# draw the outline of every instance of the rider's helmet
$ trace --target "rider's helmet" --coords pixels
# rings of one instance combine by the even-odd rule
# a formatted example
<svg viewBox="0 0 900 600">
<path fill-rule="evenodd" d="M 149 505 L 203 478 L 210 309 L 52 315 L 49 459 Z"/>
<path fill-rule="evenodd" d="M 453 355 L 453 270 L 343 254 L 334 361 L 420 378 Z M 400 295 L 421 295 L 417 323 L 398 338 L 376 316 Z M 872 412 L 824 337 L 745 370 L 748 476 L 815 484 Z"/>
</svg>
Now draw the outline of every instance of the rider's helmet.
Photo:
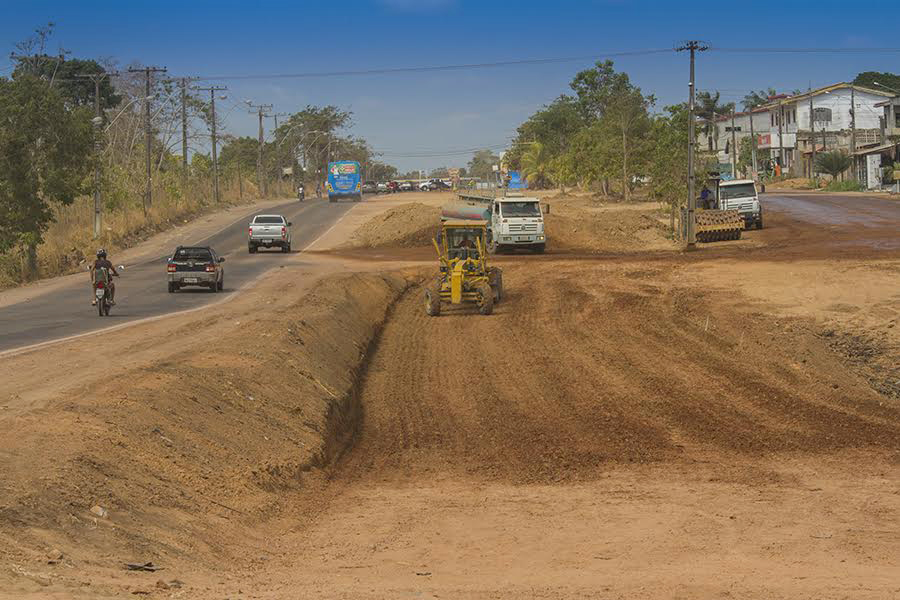
<svg viewBox="0 0 900 600">
<path fill-rule="evenodd" d="M 98 259 L 106 258 L 107 257 L 107 253 L 105 249 L 101 248 L 99 250 L 98 248 L 96 255 Z"/>
</svg>

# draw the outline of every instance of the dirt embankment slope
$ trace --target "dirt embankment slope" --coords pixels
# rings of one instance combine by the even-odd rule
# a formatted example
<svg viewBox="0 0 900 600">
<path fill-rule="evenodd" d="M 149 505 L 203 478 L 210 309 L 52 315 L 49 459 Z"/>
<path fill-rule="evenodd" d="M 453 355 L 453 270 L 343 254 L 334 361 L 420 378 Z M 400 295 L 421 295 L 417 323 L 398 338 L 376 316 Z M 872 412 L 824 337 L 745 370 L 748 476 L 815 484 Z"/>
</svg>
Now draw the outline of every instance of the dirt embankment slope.
<svg viewBox="0 0 900 600">
<path fill-rule="evenodd" d="M 674 249 L 674 245 L 668 238 L 660 207 L 653 203 L 626 204 L 602 203 L 589 197 L 557 195 L 543 201 L 544 205 L 550 204 L 551 212 L 544 215 L 549 253 L 595 253 Z M 357 228 L 348 242 L 342 245 L 342 249 L 367 249 L 416 248 L 429 246 L 439 227 L 441 211 L 439 206 L 412 202 L 384 210 Z"/>
<path fill-rule="evenodd" d="M 395 207 L 375 215 L 356 230 L 342 248 L 407 248 L 428 246 L 439 230 L 441 211 L 440 207 L 427 205 L 419 202 L 413 202 Z"/>
<path fill-rule="evenodd" d="M 263 547 L 259 524 L 279 516 L 286 503 L 314 480 L 315 468 L 327 464 L 345 448 L 360 420 L 356 385 L 370 349 L 393 302 L 408 284 L 401 275 L 333 275 L 301 298 L 278 305 L 257 292 L 262 308 L 242 323 L 219 323 L 220 334 L 210 344 L 191 347 L 190 336 L 216 327 L 221 316 L 176 327 L 167 337 L 183 338 L 190 350 L 176 351 L 117 377 L 94 381 L 5 420 L 0 450 L 0 563 L 13 566 L 14 579 L 7 568 L 0 575 L 0 589 L 23 593 L 42 589 L 77 588 L 93 579 L 85 597 L 100 597 L 128 587 L 122 563 L 152 561 L 177 572 L 177 564 L 191 563 L 194 575 L 219 565 L 246 557 L 247 546 Z M 59 567 L 47 573 L 43 554 L 51 549 L 63 553 Z M 279 297 L 291 294 L 281 283 Z"/>
</svg>

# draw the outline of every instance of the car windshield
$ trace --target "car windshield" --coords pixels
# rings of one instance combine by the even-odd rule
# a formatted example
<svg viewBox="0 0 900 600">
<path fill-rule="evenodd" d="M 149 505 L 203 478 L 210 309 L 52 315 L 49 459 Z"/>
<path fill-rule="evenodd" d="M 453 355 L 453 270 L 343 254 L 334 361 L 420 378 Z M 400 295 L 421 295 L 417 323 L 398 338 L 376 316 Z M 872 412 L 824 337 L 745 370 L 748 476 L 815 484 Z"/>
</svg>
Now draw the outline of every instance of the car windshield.
<svg viewBox="0 0 900 600">
<path fill-rule="evenodd" d="M 755 196 L 755 189 L 753 183 L 747 183 L 728 186 L 721 186 L 719 191 L 721 199 L 726 200 L 738 198 L 746 198 Z"/>
<path fill-rule="evenodd" d="M 279 216 L 257 216 L 254 221 L 255 224 L 284 224 L 284 219 Z"/>
<path fill-rule="evenodd" d="M 206 248 L 179 248 L 175 253 L 173 257 L 174 260 L 187 260 L 204 261 L 211 262 L 211 252 Z"/>
<path fill-rule="evenodd" d="M 532 201 L 526 202 L 501 202 L 501 213 L 503 217 L 536 217 L 540 216 L 540 208 L 538 202 Z"/>
</svg>

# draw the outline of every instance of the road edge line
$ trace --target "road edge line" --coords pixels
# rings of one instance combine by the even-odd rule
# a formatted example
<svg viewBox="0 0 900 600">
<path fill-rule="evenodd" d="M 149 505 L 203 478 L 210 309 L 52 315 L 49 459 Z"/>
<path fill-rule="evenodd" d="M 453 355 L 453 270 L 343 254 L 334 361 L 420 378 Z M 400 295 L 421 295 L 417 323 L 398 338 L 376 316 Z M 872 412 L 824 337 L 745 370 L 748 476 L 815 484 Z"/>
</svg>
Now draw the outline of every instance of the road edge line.
<svg viewBox="0 0 900 600">
<path fill-rule="evenodd" d="M 261 273 L 238 288 L 230 292 L 227 296 L 216 302 L 167 314 L 152 316 L 96 330 L 81 333 L 52 340 L 41 342 L 27 346 L 0 351 L 0 359 L 8 358 L 38 350 L 49 346 L 103 333 L 108 333 L 134 326 L 203 310 L 219 306 L 229 301 L 239 292 L 246 287 L 255 283 L 269 273 L 269 269 Z M 339 217 L 328 229 L 298 252 L 296 257 L 300 256 L 323 237 L 332 231 L 352 210 L 352 208 Z"/>
</svg>

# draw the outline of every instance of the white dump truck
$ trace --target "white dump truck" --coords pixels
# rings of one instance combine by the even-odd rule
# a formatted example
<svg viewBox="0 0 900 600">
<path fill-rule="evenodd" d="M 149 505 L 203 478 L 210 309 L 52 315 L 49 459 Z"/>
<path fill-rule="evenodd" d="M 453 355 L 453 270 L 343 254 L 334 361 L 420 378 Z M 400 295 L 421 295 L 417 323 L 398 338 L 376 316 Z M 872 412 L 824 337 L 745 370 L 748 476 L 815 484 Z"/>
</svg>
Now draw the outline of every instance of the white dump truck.
<svg viewBox="0 0 900 600">
<path fill-rule="evenodd" d="M 488 237 L 489 251 L 500 252 L 517 248 L 527 249 L 539 253 L 545 250 L 547 240 L 545 235 L 544 222 L 539 199 L 510 193 L 504 196 L 493 196 L 471 193 L 460 193 L 457 201 L 444 206 L 442 210 L 442 220 L 453 219 L 484 220 L 489 223 Z"/>
</svg>

